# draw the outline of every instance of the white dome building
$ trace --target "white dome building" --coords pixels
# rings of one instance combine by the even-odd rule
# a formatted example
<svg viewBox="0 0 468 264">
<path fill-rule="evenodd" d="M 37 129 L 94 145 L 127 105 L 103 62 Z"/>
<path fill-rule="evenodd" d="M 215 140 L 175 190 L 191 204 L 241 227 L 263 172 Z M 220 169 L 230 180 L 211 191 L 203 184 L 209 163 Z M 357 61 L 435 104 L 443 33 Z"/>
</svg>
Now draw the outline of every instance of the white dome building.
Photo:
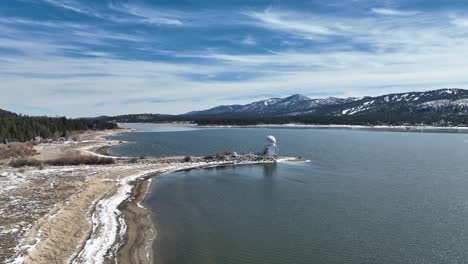
<svg viewBox="0 0 468 264">
<path fill-rule="evenodd" d="M 278 155 L 279 148 L 278 147 L 276 144 L 276 138 L 273 136 L 271 135 L 266 137 L 266 141 L 263 154 L 267 155 L 276 156 Z"/>
</svg>

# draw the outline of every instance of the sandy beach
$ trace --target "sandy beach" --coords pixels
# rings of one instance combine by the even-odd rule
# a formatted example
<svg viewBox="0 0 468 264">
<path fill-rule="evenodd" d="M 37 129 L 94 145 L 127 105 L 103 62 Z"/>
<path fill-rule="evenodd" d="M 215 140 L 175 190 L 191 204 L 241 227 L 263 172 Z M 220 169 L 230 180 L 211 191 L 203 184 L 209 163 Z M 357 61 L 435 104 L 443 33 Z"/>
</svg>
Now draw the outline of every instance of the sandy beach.
<svg viewBox="0 0 468 264">
<path fill-rule="evenodd" d="M 152 224 L 148 210 L 139 205 L 144 198 L 152 177 L 165 173 L 197 168 L 243 164 L 276 162 L 275 158 L 252 155 L 205 160 L 201 157 L 192 157 L 189 162 L 182 157 L 151 158 L 139 159 L 128 157 L 107 156 L 105 151 L 98 151 L 114 145 L 126 143 L 105 139 L 119 133 L 132 131 L 130 129 L 86 132 L 75 142 L 38 144 L 35 148 L 39 153 L 32 158 L 43 161 L 59 157 L 68 151 L 78 151 L 83 155 L 91 155 L 115 159 L 115 164 L 102 165 L 56 166 L 12 168 L 4 161 L 0 169 L 0 263 L 152 263 L 151 245 L 157 233 Z M 280 160 L 296 160 L 284 157 Z"/>
</svg>

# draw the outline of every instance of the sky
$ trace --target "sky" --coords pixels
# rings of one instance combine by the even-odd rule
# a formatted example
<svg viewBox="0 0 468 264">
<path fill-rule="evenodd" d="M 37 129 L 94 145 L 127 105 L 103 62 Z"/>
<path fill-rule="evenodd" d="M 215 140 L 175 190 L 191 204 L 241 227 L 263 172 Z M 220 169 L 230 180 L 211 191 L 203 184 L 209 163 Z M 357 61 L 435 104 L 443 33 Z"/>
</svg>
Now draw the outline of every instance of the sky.
<svg viewBox="0 0 468 264">
<path fill-rule="evenodd" d="M 468 88 L 468 1 L 456 0 L 280 0 L 276 1 L 254 0 L 161 0 L 157 1 L 89 0 L 2 0 L 0 6 L 0 108 L 29 115 L 39 115 L 81 117 L 135 113 L 153 113 L 176 114 L 203 109 L 223 104 L 241 104 L 272 97 L 282 97 L 298 93 L 312 97 L 381 95 L 387 93 L 428 90 L 442 88 Z"/>
</svg>

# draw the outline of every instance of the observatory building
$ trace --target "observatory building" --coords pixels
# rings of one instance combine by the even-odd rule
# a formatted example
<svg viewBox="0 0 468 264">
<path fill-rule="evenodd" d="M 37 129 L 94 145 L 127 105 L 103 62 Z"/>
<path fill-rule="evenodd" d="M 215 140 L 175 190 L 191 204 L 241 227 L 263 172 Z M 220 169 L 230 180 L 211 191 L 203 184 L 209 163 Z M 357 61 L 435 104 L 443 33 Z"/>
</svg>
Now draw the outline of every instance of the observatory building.
<svg viewBox="0 0 468 264">
<path fill-rule="evenodd" d="M 273 136 L 271 135 L 266 137 L 266 141 L 263 154 L 264 153 L 266 155 L 277 156 L 278 154 L 278 147 L 276 144 L 276 138 Z"/>
</svg>

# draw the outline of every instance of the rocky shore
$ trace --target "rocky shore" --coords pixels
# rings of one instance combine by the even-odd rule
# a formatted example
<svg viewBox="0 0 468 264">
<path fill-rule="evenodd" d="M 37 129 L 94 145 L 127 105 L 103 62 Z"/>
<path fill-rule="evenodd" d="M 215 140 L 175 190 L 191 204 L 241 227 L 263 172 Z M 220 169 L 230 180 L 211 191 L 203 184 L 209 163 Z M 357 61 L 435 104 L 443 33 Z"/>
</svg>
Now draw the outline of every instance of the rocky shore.
<svg viewBox="0 0 468 264">
<path fill-rule="evenodd" d="M 4 161 L 0 169 L 0 263 L 110 263 L 116 262 L 127 263 L 151 263 L 151 245 L 156 235 L 148 211 L 140 205 L 146 194 L 151 178 L 160 174 L 197 168 L 243 164 L 270 163 L 279 159 L 271 157 L 251 154 L 241 155 L 212 155 L 201 157 L 192 157 L 140 158 L 108 156 L 107 147 L 123 143 L 105 139 L 123 130 L 110 130 L 112 131 L 90 132 L 83 134 L 80 140 L 71 144 L 42 144 L 35 146 L 39 153 L 34 158 L 41 160 L 58 157 L 67 151 L 78 151 L 84 155 L 93 155 L 114 159 L 116 163 L 104 165 L 56 166 L 12 168 Z M 280 160 L 299 160 L 296 158 L 280 158 Z"/>
</svg>

